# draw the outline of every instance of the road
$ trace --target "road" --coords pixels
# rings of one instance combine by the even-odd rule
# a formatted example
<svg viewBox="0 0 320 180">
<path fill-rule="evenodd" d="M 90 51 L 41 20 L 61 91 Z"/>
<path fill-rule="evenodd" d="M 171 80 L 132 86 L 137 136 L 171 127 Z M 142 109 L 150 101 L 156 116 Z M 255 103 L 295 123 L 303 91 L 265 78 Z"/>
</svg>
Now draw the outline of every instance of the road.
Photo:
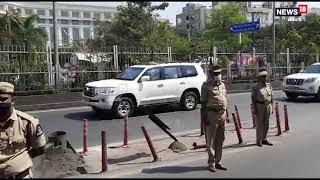
<svg viewBox="0 0 320 180">
<path fill-rule="evenodd" d="M 32 112 L 29 113 L 40 119 L 42 127 L 47 135 L 55 131 L 66 131 L 69 140 L 75 148 L 82 148 L 82 119 L 88 119 L 88 132 L 89 146 L 100 145 L 100 132 L 103 130 L 107 131 L 107 139 L 108 143 L 119 142 L 123 140 L 123 121 L 120 119 L 115 119 L 109 114 L 105 114 L 104 117 L 98 116 L 88 107 L 77 107 L 79 108 L 60 109 L 44 111 Z M 171 132 L 179 132 L 188 130 L 199 129 L 200 127 L 200 122 L 199 118 L 200 116 L 199 109 L 192 111 L 182 111 L 175 107 L 165 107 L 154 107 L 153 112 L 171 128 Z M 143 124 L 151 136 L 160 135 L 164 135 L 164 133 L 150 120 L 147 117 L 142 111 L 136 113 L 135 117 L 130 117 L 128 122 L 129 133 L 128 131 L 129 140 L 139 139 L 144 137 L 140 128 Z M 240 113 L 241 121 L 251 121 L 250 104 L 250 93 L 241 93 L 237 94 L 229 94 L 228 96 L 230 111 L 234 111 L 234 105 L 237 105 Z M 274 91 L 275 99 L 281 99 L 284 95 L 279 91 L 275 92 Z M 299 108 L 295 106 L 292 108 Z"/>
<path fill-rule="evenodd" d="M 201 159 L 200 158 L 190 162 L 183 162 L 161 167 L 153 168 L 145 168 L 139 173 L 124 177 L 141 178 L 153 178 L 157 177 L 166 178 L 216 178 L 320 178 L 320 173 L 319 169 L 320 165 L 320 159 L 318 155 L 320 151 L 320 144 L 318 140 L 320 137 L 320 133 L 319 129 L 320 125 L 319 116 L 320 118 L 319 102 L 306 98 L 292 102 L 280 101 L 281 104 L 287 104 L 288 108 L 290 124 L 290 132 L 282 134 L 274 140 L 275 144 L 273 147 L 267 146 L 259 147 L 253 146 L 243 151 L 228 153 L 227 149 L 223 159 L 223 164 L 230 170 L 212 173 L 207 170 L 206 157 Z M 234 99 L 241 99 L 248 95 L 241 95 Z M 282 110 L 281 114 L 283 119 Z"/>
</svg>

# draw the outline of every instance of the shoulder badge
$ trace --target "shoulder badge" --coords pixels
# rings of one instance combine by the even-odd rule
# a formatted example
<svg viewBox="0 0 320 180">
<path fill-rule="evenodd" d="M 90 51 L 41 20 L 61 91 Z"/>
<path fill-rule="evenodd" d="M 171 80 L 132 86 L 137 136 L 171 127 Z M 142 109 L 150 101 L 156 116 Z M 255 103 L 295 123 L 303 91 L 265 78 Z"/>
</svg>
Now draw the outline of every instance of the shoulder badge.
<svg viewBox="0 0 320 180">
<path fill-rule="evenodd" d="M 36 128 L 36 136 L 38 137 L 44 134 L 42 129 L 39 123 Z"/>
</svg>

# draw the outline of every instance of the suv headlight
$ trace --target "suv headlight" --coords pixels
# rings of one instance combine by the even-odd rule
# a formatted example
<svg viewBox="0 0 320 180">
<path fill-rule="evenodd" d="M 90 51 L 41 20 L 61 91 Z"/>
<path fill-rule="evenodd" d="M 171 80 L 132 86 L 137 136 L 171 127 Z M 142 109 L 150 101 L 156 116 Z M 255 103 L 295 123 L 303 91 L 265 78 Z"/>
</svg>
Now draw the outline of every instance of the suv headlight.
<svg viewBox="0 0 320 180">
<path fill-rule="evenodd" d="M 98 87 L 100 88 L 96 88 L 95 92 L 97 93 L 95 94 L 104 94 L 109 95 L 116 94 L 116 89 L 118 88 L 112 87 Z"/>
<path fill-rule="evenodd" d="M 284 77 L 283 79 L 283 83 L 286 83 L 287 77 Z"/>
<path fill-rule="evenodd" d="M 318 78 L 309 78 L 304 81 L 306 83 L 312 83 Z"/>
</svg>

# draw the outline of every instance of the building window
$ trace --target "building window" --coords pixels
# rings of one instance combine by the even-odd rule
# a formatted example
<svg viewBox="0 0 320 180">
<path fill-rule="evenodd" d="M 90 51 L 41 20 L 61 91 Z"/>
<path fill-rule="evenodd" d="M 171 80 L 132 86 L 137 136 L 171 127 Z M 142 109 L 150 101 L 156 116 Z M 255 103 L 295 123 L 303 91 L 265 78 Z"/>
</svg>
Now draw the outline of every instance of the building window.
<svg viewBox="0 0 320 180">
<path fill-rule="evenodd" d="M 79 40 L 80 39 L 80 35 L 79 28 L 74 28 L 72 29 L 73 35 L 73 40 Z"/>
<path fill-rule="evenodd" d="M 94 13 L 94 17 L 95 19 L 99 19 L 100 21 L 101 17 L 101 14 L 99 13 Z"/>
<path fill-rule="evenodd" d="M 31 15 L 33 12 L 33 10 L 31 9 L 25 9 L 25 14 L 27 15 Z"/>
<path fill-rule="evenodd" d="M 53 16 L 53 10 L 49 10 L 49 16 Z"/>
<path fill-rule="evenodd" d="M 83 25 L 91 25 L 91 21 L 85 20 L 83 21 Z"/>
<path fill-rule="evenodd" d="M 10 6 L 8 6 L 8 11 L 14 11 L 14 8 Z"/>
<path fill-rule="evenodd" d="M 18 14 L 21 14 L 21 8 L 17 8 L 16 10 Z"/>
<path fill-rule="evenodd" d="M 91 35 L 90 28 L 83 28 L 83 32 L 84 40 L 86 40 L 90 39 L 90 35 L 91 37 L 90 33 Z"/>
<path fill-rule="evenodd" d="M 69 21 L 64 19 L 62 19 L 61 22 L 61 24 L 68 25 L 69 23 Z"/>
<path fill-rule="evenodd" d="M 89 12 L 83 12 L 83 17 L 86 18 L 91 18 L 91 13 Z"/>
<path fill-rule="evenodd" d="M 72 12 L 72 17 L 80 17 L 80 12 Z"/>
<path fill-rule="evenodd" d="M 69 36 L 68 28 L 61 28 L 62 40 L 62 44 L 64 45 L 68 44 L 69 40 L 69 39 L 68 35 Z"/>
<path fill-rule="evenodd" d="M 53 19 L 49 19 L 49 24 L 53 24 Z"/>
<path fill-rule="evenodd" d="M 61 11 L 61 17 L 68 17 L 68 11 Z"/>
<path fill-rule="evenodd" d="M 46 31 L 46 28 L 42 26 L 39 26 L 39 28 L 45 31 Z"/>
<path fill-rule="evenodd" d="M 44 16 L 45 14 L 45 10 L 39 10 L 38 8 L 37 13 L 39 15 Z"/>
<path fill-rule="evenodd" d="M 104 13 L 104 18 L 107 19 L 111 18 L 111 13 Z"/>
<path fill-rule="evenodd" d="M 46 19 L 40 18 L 39 18 L 37 22 L 40 24 L 45 24 L 46 23 Z"/>
<path fill-rule="evenodd" d="M 181 24 L 182 23 L 182 19 L 181 18 L 177 18 L 177 24 Z"/>
<path fill-rule="evenodd" d="M 189 20 L 189 16 L 186 16 L 186 20 Z"/>
<path fill-rule="evenodd" d="M 72 20 L 72 25 L 80 25 L 80 21 L 78 20 Z"/>
<path fill-rule="evenodd" d="M 50 27 L 50 33 L 49 31 L 50 35 L 50 39 L 52 43 L 54 40 L 54 34 L 53 27 Z"/>
</svg>

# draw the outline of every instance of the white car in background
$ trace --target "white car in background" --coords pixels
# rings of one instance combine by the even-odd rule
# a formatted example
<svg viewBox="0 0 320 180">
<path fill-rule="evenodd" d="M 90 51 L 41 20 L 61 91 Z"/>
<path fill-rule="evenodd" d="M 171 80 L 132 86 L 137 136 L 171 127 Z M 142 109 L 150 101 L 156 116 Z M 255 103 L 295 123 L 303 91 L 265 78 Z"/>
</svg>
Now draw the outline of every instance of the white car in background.
<svg viewBox="0 0 320 180">
<path fill-rule="evenodd" d="M 194 110 L 199 102 L 202 83 L 207 79 L 204 71 L 199 63 L 167 63 L 169 64 L 147 65 L 137 65 L 127 68 L 114 79 L 103 80 L 87 83 L 81 99 L 86 105 L 91 106 L 95 111 L 104 110 L 112 110 L 115 115 L 121 118 L 127 115 L 131 115 L 136 108 L 142 106 L 146 106 L 158 104 L 178 103 L 187 110 Z"/>
<path fill-rule="evenodd" d="M 320 63 L 315 63 L 305 68 L 302 72 L 294 74 L 289 75 L 285 77 L 284 76 L 282 87 L 283 85 L 283 90 L 288 98 L 296 98 L 299 96 L 311 96 L 320 97 Z"/>
</svg>

